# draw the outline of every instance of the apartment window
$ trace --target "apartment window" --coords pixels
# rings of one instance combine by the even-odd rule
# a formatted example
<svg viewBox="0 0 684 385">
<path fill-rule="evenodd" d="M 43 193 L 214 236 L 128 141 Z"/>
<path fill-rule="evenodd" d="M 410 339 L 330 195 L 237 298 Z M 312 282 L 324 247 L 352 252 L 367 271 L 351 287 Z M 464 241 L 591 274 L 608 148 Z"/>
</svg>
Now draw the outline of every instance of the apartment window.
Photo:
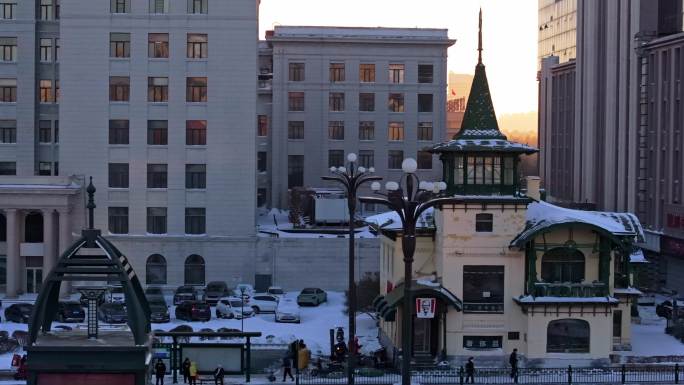
<svg viewBox="0 0 684 385">
<path fill-rule="evenodd" d="M 129 120 L 109 120 L 109 144 L 114 145 L 129 145 Z"/>
<path fill-rule="evenodd" d="M 2 61 L 11 62 L 16 61 L 17 57 L 17 37 L 0 37 L 0 60 Z"/>
<path fill-rule="evenodd" d="M 404 139 L 404 123 L 402 122 L 390 122 L 388 128 L 388 140 L 393 141 L 403 141 Z"/>
<path fill-rule="evenodd" d="M 332 140 L 344 140 L 344 121 L 329 121 L 329 139 Z"/>
<path fill-rule="evenodd" d="M 186 164 L 186 184 L 186 189 L 206 189 L 206 164 Z"/>
<path fill-rule="evenodd" d="M 55 39 L 55 62 L 58 62 L 60 57 L 60 39 Z"/>
<path fill-rule="evenodd" d="M 297 82 L 306 80 L 305 79 L 305 63 L 289 63 L 289 75 L 288 77 L 289 81 L 295 81 Z"/>
<path fill-rule="evenodd" d="M 476 223 L 475 232 L 493 232 L 493 214 L 485 213 L 481 213 L 476 215 Z"/>
<path fill-rule="evenodd" d="M 403 152 L 402 150 L 389 150 L 388 153 L 388 169 L 401 169 L 401 165 L 404 159 Z"/>
<path fill-rule="evenodd" d="M 305 92 L 288 92 L 288 111 L 304 111 L 305 107 Z"/>
<path fill-rule="evenodd" d="M 128 229 L 128 207 L 109 207 L 108 212 L 109 232 L 113 234 L 127 234 L 129 230 Z"/>
<path fill-rule="evenodd" d="M 110 33 L 110 57 L 117 58 L 130 58 L 130 33 Z"/>
<path fill-rule="evenodd" d="M 55 120 L 54 123 L 54 141 L 55 143 L 59 143 L 59 120 Z"/>
<path fill-rule="evenodd" d="M 130 0 L 110 0 L 110 12 L 113 13 L 126 13 L 130 12 Z"/>
<path fill-rule="evenodd" d="M 365 83 L 374 83 L 375 81 L 375 64 L 360 64 L 359 69 L 359 78 L 360 82 Z"/>
<path fill-rule="evenodd" d="M 206 208 L 185 208 L 185 234 L 206 234 Z"/>
<path fill-rule="evenodd" d="M 169 38 L 168 33 L 149 33 L 148 36 L 148 58 L 169 58 Z"/>
<path fill-rule="evenodd" d="M 329 110 L 332 111 L 344 111 L 345 107 L 345 95 L 344 93 L 336 92 L 331 92 L 329 95 Z"/>
<path fill-rule="evenodd" d="M 208 12 L 208 0 L 187 0 L 187 13 L 190 14 L 207 14 Z"/>
<path fill-rule="evenodd" d="M 467 265 L 463 267 L 463 313 L 503 313 L 504 307 L 504 266 L 486 265 Z"/>
<path fill-rule="evenodd" d="M 329 150 L 328 153 L 328 167 L 337 167 L 344 166 L 344 150 Z"/>
<path fill-rule="evenodd" d="M 265 188 L 258 188 L 257 191 L 257 207 L 263 207 L 267 202 L 267 189 Z"/>
<path fill-rule="evenodd" d="M 149 0 L 149 13 L 158 14 L 162 14 L 167 13 L 168 9 L 168 0 Z"/>
<path fill-rule="evenodd" d="M 431 94 L 418 94 L 418 112 L 432 112 L 433 110 L 433 95 Z"/>
<path fill-rule="evenodd" d="M 433 65 L 429 64 L 419 64 L 418 67 L 418 83 L 433 83 Z"/>
<path fill-rule="evenodd" d="M 168 145 L 168 120 L 147 120 L 147 145 Z"/>
<path fill-rule="evenodd" d="M 304 122 L 302 121 L 289 121 L 288 124 L 288 139 L 304 139 Z"/>
<path fill-rule="evenodd" d="M 169 82 L 168 77 L 148 77 L 148 102 L 168 102 L 168 86 Z"/>
<path fill-rule="evenodd" d="M 163 207 L 147 207 L 147 233 L 154 234 L 165 234 L 167 231 L 167 208 Z"/>
<path fill-rule="evenodd" d="M 418 125 L 417 135 L 417 139 L 420 141 L 432 141 L 433 139 L 433 127 L 432 122 L 419 122 Z"/>
<path fill-rule="evenodd" d="M 186 123 L 186 145 L 206 145 L 206 140 L 207 120 L 187 120 Z"/>
<path fill-rule="evenodd" d="M 60 80 L 58 79 L 56 80 L 55 81 L 55 103 L 58 103 L 60 98 Z"/>
<path fill-rule="evenodd" d="M 298 187 L 303 186 L 304 162 L 304 155 L 288 155 L 288 188 Z"/>
<path fill-rule="evenodd" d="M 7 144 L 12 143 L 16 143 L 16 120 L 0 120 L 0 143 L 3 143 Z"/>
<path fill-rule="evenodd" d="M 360 150 L 358 156 L 358 165 L 367 168 L 374 167 L 374 151 L 372 150 Z"/>
<path fill-rule="evenodd" d="M 260 172 L 266 172 L 267 170 L 267 152 L 261 151 L 260 150 L 257 154 L 257 171 Z"/>
<path fill-rule="evenodd" d="M 59 174 L 59 162 L 54 162 L 54 176 L 58 176 Z"/>
<path fill-rule="evenodd" d="M 388 106 L 388 110 L 391 112 L 404 112 L 404 95 L 401 93 L 390 93 L 389 95 Z"/>
<path fill-rule="evenodd" d="M 404 83 L 404 64 L 390 64 L 389 67 L 389 82 L 398 84 L 400 83 Z"/>
<path fill-rule="evenodd" d="M 40 0 L 40 19 L 43 20 L 52 20 L 53 18 L 53 7 L 52 0 Z"/>
<path fill-rule="evenodd" d="M 54 103 L 54 96 L 52 86 L 52 80 L 46 80 L 44 79 L 39 81 L 39 93 L 40 103 Z"/>
<path fill-rule="evenodd" d="M 39 143 L 48 144 L 52 142 L 51 133 L 51 120 L 39 120 L 38 125 L 38 133 Z"/>
<path fill-rule="evenodd" d="M 359 96 L 359 111 L 370 112 L 375 111 L 375 94 L 373 93 L 360 93 Z"/>
<path fill-rule="evenodd" d="M 50 162 L 39 162 L 38 167 L 38 175 L 43 176 L 50 176 L 52 173 L 52 163 Z"/>
<path fill-rule="evenodd" d="M 129 102 L 130 84 L 130 77 L 125 77 L 115 76 L 110 78 L 110 101 L 121 102 Z"/>
<path fill-rule="evenodd" d="M 258 127 L 257 136 L 262 137 L 266 137 L 268 134 L 268 119 L 267 115 L 258 115 Z"/>
<path fill-rule="evenodd" d="M 0 19 L 14 19 L 15 15 L 16 3 L 8 3 L 2 2 L 4 3 L 0 3 Z"/>
<path fill-rule="evenodd" d="M 186 83 L 186 98 L 187 102 L 207 102 L 207 77 L 188 77 Z"/>
<path fill-rule="evenodd" d="M 359 122 L 359 140 L 374 140 L 375 125 L 375 121 L 363 121 Z"/>
<path fill-rule="evenodd" d="M 208 57 L 208 34 L 187 34 L 187 57 L 195 59 L 206 58 Z"/>
<path fill-rule="evenodd" d="M 0 162 L 0 175 L 16 175 L 16 162 Z"/>
<path fill-rule="evenodd" d="M 40 61 L 43 62 L 51 62 L 52 60 L 52 39 L 46 38 L 41 38 L 40 41 Z"/>
<path fill-rule="evenodd" d="M 109 175 L 109 188 L 129 188 L 129 167 L 128 163 L 109 163 L 108 167 Z"/>
<path fill-rule="evenodd" d="M 345 80 L 345 64 L 343 63 L 330 63 L 329 73 L 330 81 L 333 82 L 344 82 Z"/>
<path fill-rule="evenodd" d="M 15 78 L 0 78 L 0 102 L 8 103 L 12 103 L 16 102 L 17 82 Z"/>
<path fill-rule="evenodd" d="M 168 188 L 167 178 L 168 172 L 167 168 L 168 168 L 167 164 L 147 164 L 147 188 Z"/>
<path fill-rule="evenodd" d="M 428 170 L 432 169 L 432 158 L 433 160 L 432 154 L 426 151 L 418 151 L 417 156 L 417 163 L 418 169 Z"/>
</svg>

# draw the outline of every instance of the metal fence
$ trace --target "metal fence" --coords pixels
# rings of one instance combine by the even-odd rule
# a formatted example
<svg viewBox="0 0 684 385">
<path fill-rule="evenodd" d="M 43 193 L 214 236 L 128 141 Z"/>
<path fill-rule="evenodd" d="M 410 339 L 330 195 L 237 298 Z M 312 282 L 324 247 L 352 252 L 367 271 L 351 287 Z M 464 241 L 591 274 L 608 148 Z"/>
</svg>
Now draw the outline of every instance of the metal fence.
<svg viewBox="0 0 684 385">
<path fill-rule="evenodd" d="M 681 367 L 677 364 L 650 366 L 624 365 L 620 367 L 594 368 L 577 368 L 570 366 L 563 368 L 520 368 L 517 372 L 517 376 L 513 376 L 510 368 L 483 368 L 475 370 L 473 378 L 475 384 L 511 384 L 515 383 L 526 384 L 645 384 L 680 384 Z M 465 384 L 471 382 L 463 368 L 448 370 L 436 370 L 416 371 L 412 373 L 412 383 L 427 384 Z M 376 385 L 395 384 L 401 382 L 401 376 L 398 371 L 391 369 L 361 369 L 355 376 L 355 383 L 363 385 Z M 344 371 L 321 372 L 314 371 L 299 374 L 297 383 L 309 385 L 337 385 L 346 383 L 346 375 Z"/>
</svg>

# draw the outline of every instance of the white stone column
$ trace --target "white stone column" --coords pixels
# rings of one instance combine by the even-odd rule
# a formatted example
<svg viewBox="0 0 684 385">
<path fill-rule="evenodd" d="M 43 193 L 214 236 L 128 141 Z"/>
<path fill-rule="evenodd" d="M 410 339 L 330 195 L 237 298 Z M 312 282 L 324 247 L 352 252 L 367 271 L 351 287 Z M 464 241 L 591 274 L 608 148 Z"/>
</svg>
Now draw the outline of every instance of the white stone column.
<svg viewBox="0 0 684 385">
<path fill-rule="evenodd" d="M 5 209 L 7 230 L 6 234 L 7 242 L 7 262 L 6 293 L 6 297 L 11 298 L 16 298 L 19 292 L 20 274 L 20 249 L 19 245 L 20 241 L 19 237 L 20 233 L 18 227 L 19 217 L 17 209 Z"/>
<path fill-rule="evenodd" d="M 58 257 L 60 257 L 71 245 L 73 241 L 72 236 L 71 228 L 71 224 L 69 216 L 70 214 L 69 210 L 65 208 L 65 209 L 58 209 L 59 217 L 59 248 Z M 69 282 L 62 282 L 60 290 L 60 297 L 64 297 L 68 295 L 70 291 L 70 286 Z"/>
<path fill-rule="evenodd" d="M 47 278 L 48 275 L 56 263 L 56 242 L 57 238 L 55 233 L 54 210 L 52 209 L 42 209 L 43 219 L 43 279 Z"/>
</svg>

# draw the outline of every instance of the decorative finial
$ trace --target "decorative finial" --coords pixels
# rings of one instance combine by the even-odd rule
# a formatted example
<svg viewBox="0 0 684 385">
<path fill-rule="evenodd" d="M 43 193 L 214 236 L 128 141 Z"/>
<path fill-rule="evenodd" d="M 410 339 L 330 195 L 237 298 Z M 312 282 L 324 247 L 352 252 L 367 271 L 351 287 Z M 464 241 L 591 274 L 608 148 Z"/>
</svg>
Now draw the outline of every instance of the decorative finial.
<svg viewBox="0 0 684 385">
<path fill-rule="evenodd" d="M 88 197 L 88 201 L 86 206 L 88 210 L 89 220 L 89 229 L 94 229 L 94 210 L 96 207 L 94 200 L 94 196 L 96 189 L 92 182 L 92 177 L 91 175 L 89 184 L 86 190 Z"/>
<path fill-rule="evenodd" d="M 482 10 L 480 7 L 479 14 L 479 22 L 478 41 L 478 64 L 482 64 Z"/>
</svg>

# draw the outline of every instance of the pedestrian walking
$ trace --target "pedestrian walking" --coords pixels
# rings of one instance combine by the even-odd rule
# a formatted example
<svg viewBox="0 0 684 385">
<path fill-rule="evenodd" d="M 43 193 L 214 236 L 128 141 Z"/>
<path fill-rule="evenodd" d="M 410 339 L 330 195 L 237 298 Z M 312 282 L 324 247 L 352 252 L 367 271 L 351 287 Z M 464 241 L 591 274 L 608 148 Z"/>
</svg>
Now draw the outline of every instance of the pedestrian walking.
<svg viewBox="0 0 684 385">
<path fill-rule="evenodd" d="M 189 380 L 189 373 L 191 364 L 190 359 L 186 357 L 182 364 L 182 368 L 183 382 L 188 384 Z"/>
<path fill-rule="evenodd" d="M 219 364 L 215 370 L 214 373 L 214 377 L 215 385 L 224 385 L 224 381 L 223 381 L 225 373 L 224 368 L 223 370 L 222 365 Z"/>
<path fill-rule="evenodd" d="M 298 369 L 300 372 L 308 368 L 310 360 L 311 354 L 310 350 L 307 347 L 305 343 L 301 339 L 300 344 L 300 348 L 298 352 Z"/>
<path fill-rule="evenodd" d="M 510 356 L 509 359 L 509 363 L 511 366 L 511 379 L 512 377 L 514 383 L 518 384 L 518 364 L 517 349 L 513 349 L 513 351 Z"/>
<path fill-rule="evenodd" d="M 189 374 L 190 385 L 196 385 L 197 377 L 198 374 L 196 361 L 195 363 L 194 361 L 190 363 Z"/>
<path fill-rule="evenodd" d="M 292 360 L 289 354 L 283 358 L 282 366 L 283 370 L 283 378 L 282 382 L 286 382 L 286 376 L 289 376 L 292 381 L 294 382 L 295 380 L 292 374 Z"/>
<path fill-rule="evenodd" d="M 466 378 L 465 383 L 469 383 L 469 382 L 474 384 L 474 378 L 475 366 L 473 361 L 474 357 L 469 357 L 467 362 L 465 365 Z"/>
<path fill-rule="evenodd" d="M 166 366 L 160 357 L 154 367 L 154 368 L 156 379 L 156 385 L 164 385 L 164 378 L 166 374 Z"/>
</svg>

